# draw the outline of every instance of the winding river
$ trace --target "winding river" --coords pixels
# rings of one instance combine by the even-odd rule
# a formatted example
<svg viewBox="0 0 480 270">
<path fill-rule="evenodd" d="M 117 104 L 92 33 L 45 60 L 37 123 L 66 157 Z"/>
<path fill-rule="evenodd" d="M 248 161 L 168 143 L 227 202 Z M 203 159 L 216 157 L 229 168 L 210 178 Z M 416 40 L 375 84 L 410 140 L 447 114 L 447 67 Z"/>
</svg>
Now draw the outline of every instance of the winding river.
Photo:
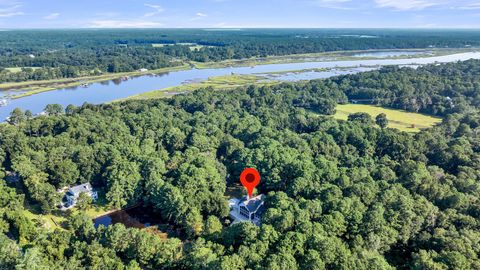
<svg viewBox="0 0 480 270">
<path fill-rule="evenodd" d="M 292 81 L 323 78 L 344 74 L 348 74 L 367 71 L 380 66 L 391 65 L 419 65 L 460 61 L 471 59 L 480 59 L 480 52 L 469 52 L 442 56 L 404 59 L 385 59 L 363 60 L 316 62 L 309 62 L 278 64 L 260 65 L 252 67 L 237 67 L 202 69 L 194 69 L 164 73 L 164 74 L 133 77 L 125 81 L 117 80 L 94 83 L 86 87 L 67 88 L 54 90 L 12 100 L 6 106 L 0 107 L 0 119 L 2 120 L 9 116 L 10 112 L 17 107 L 23 110 L 31 110 L 34 114 L 41 112 L 47 104 L 57 103 L 66 106 L 70 104 L 79 106 L 86 102 L 98 104 L 128 97 L 133 95 L 183 84 L 192 81 L 201 81 L 213 76 L 223 76 L 232 74 L 240 74 L 244 75 L 255 74 L 267 75 L 273 79 L 277 80 Z M 308 70 L 304 72 L 290 72 L 271 75 L 267 74 L 296 70 Z M 330 69 L 326 71 L 312 71 L 312 69 Z"/>
</svg>

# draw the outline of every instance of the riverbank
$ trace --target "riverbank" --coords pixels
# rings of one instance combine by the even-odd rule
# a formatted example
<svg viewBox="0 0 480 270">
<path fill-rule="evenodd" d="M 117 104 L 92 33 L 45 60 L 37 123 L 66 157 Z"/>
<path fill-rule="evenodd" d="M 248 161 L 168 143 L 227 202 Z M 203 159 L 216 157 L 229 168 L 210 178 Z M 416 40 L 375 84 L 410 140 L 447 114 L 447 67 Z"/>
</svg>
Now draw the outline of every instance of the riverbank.
<svg viewBox="0 0 480 270">
<path fill-rule="evenodd" d="M 37 81 L 31 81 L 0 84 L 0 91 L 11 91 L 10 95 L 4 97 L 12 99 L 17 99 L 45 92 L 59 89 L 80 87 L 84 85 L 112 80 L 121 80 L 125 78 L 164 73 L 194 69 L 205 69 L 245 67 L 250 67 L 266 65 L 279 64 L 316 62 L 349 61 L 380 60 L 408 59 L 442 56 L 459 53 L 476 51 L 474 48 L 442 49 L 429 48 L 427 49 L 409 49 L 375 50 L 341 51 L 291 55 L 261 57 L 237 60 L 228 60 L 217 62 L 184 62 L 182 66 L 164 68 L 150 71 L 139 71 L 119 73 L 112 73 L 95 76 Z M 372 53 L 399 52 L 399 54 L 387 57 L 378 57 L 372 56 Z M 417 52 L 414 54 L 409 54 L 401 55 L 401 52 Z M 364 54 L 367 56 L 360 56 Z"/>
<path fill-rule="evenodd" d="M 22 92 L 8 97 L 11 99 L 17 99 L 48 91 L 65 88 L 69 88 L 80 87 L 85 85 L 118 79 L 127 79 L 131 77 L 143 76 L 151 74 L 158 74 L 178 71 L 187 70 L 192 66 L 188 64 L 175 67 L 171 67 L 148 71 L 141 71 L 118 73 L 111 73 L 102 75 L 73 78 L 38 81 L 30 81 L 14 83 L 5 83 L 0 85 L 0 90 L 18 90 Z"/>
<path fill-rule="evenodd" d="M 156 98 L 168 98 L 178 94 L 186 93 L 198 89 L 210 87 L 216 90 L 226 90 L 248 85 L 254 84 L 259 85 L 270 85 L 275 84 L 280 82 L 276 81 L 266 81 L 267 78 L 265 76 L 257 75 L 237 75 L 233 75 L 221 76 L 217 76 L 211 77 L 206 80 L 187 84 L 183 84 L 178 86 L 170 87 L 158 90 L 151 91 L 140 94 L 134 95 L 126 98 L 113 101 L 114 102 L 119 102 L 129 100 L 140 100 Z"/>
<path fill-rule="evenodd" d="M 129 98 L 138 99 L 168 97 L 198 88 L 211 87 L 215 89 L 226 89 L 251 84 L 259 85 L 264 83 L 268 84 L 280 82 L 292 82 L 306 80 L 323 79 L 341 75 L 353 74 L 391 65 L 396 66 L 418 66 L 430 64 L 463 61 L 471 59 L 480 59 L 480 52 L 471 52 L 432 57 L 401 59 L 386 59 L 343 61 L 304 62 L 285 64 L 261 65 L 250 67 L 235 67 L 212 69 L 197 69 L 189 67 L 184 70 L 162 73 L 158 75 L 132 76 L 127 79 L 122 79 L 89 84 L 84 87 L 72 88 L 62 88 L 55 90 L 42 92 L 35 95 L 29 94 L 23 97 L 9 100 L 6 105 L 0 108 L 0 119 L 6 119 L 15 108 L 19 108 L 24 111 L 29 110 L 34 114 L 41 113 L 48 104 L 59 104 L 65 107 L 71 105 L 80 106 L 86 102 L 94 104 L 106 103 Z M 395 54 L 391 52 L 382 52 L 381 57 Z M 162 89 L 155 91 L 151 90 Z"/>
<path fill-rule="evenodd" d="M 475 48 L 424 48 L 420 49 L 379 49 L 365 50 L 339 51 L 315 53 L 286 55 L 282 56 L 275 56 L 259 57 L 236 60 L 228 60 L 216 62 L 209 62 L 205 63 L 201 62 L 190 62 L 194 67 L 198 69 L 218 68 L 237 67 L 244 67 L 261 65 L 280 64 L 311 62 L 349 61 L 366 60 L 376 60 L 380 59 L 385 60 L 392 59 L 407 59 L 442 56 L 459 53 L 471 52 L 475 51 Z M 398 55 L 389 57 L 361 56 L 357 56 L 358 54 L 377 53 L 381 53 L 384 52 L 418 52 L 418 54 L 402 55 Z"/>
</svg>

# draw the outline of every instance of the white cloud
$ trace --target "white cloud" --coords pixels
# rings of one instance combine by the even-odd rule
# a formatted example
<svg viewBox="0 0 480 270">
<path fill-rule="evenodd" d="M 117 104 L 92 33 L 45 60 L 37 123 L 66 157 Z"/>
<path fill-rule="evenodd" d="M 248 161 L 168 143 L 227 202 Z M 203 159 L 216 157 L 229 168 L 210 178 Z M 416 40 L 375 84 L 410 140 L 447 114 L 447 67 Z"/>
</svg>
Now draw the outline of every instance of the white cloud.
<svg viewBox="0 0 480 270">
<path fill-rule="evenodd" d="M 376 4 L 380 7 L 395 8 L 393 9 L 402 10 L 421 10 L 429 7 L 436 6 L 440 5 L 441 3 L 437 1 L 427 0 L 375 0 Z"/>
<path fill-rule="evenodd" d="M 154 9 L 156 11 L 150 12 L 145 14 L 144 17 L 151 17 L 159 14 L 163 12 L 165 12 L 164 11 L 163 7 L 159 5 L 149 4 L 144 4 L 144 6 Z"/>
<path fill-rule="evenodd" d="M 0 4 L 4 6 L 5 7 L 0 8 L 0 17 L 11 17 L 15 16 L 24 15 L 25 13 L 19 10 L 22 6 L 22 4 L 18 2 L 2 1 L 1 0 Z"/>
<path fill-rule="evenodd" d="M 43 17 L 43 19 L 49 20 L 53 20 L 59 17 L 60 15 L 60 13 L 52 13 L 48 15 Z"/>
<path fill-rule="evenodd" d="M 391 8 L 402 11 L 413 10 L 421 10 L 433 7 L 441 9 L 446 9 L 469 10 L 475 10 L 480 9 L 480 3 L 475 0 L 374 0 L 378 7 L 387 8 Z"/>
<path fill-rule="evenodd" d="M 0 12 L 0 17 L 11 17 L 23 15 L 26 13 L 23 12 L 7 12 L 9 13 Z"/>
<path fill-rule="evenodd" d="M 161 27 L 164 25 L 161 23 L 152 21 L 134 20 L 97 20 L 90 22 L 89 27 L 94 28 L 150 28 Z"/>
<path fill-rule="evenodd" d="M 190 19 L 190 21 L 196 21 L 204 19 L 206 17 L 208 17 L 208 15 L 204 13 L 200 12 L 196 13 L 196 16 Z"/>
<path fill-rule="evenodd" d="M 310 2 L 317 6 L 326 8 L 339 9 L 354 9 L 354 7 L 345 5 L 346 4 L 353 1 L 350 0 L 314 0 Z"/>
<path fill-rule="evenodd" d="M 480 3 L 469 3 L 464 5 L 463 5 L 459 7 L 458 8 L 458 9 L 469 10 L 475 10 L 480 9 Z"/>
</svg>

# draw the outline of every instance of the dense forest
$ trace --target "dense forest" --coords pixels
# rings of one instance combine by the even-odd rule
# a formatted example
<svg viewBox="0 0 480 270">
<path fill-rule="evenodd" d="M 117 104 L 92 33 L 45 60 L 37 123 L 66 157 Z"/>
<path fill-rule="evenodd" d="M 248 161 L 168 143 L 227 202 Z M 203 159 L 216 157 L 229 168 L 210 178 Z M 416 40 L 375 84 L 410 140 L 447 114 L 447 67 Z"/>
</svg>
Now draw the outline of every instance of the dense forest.
<svg viewBox="0 0 480 270">
<path fill-rule="evenodd" d="M 369 269 L 480 269 L 480 145 L 477 135 L 480 128 L 479 101 L 480 61 L 472 60 L 462 63 L 426 66 L 418 69 L 388 67 L 381 70 L 314 81 L 257 87 L 251 86 L 228 91 L 200 90 L 172 98 L 75 107 L 48 106 L 49 116 L 31 117 L 18 110 L 13 113 L 12 123 L 0 125 L 1 176 L 14 172 L 20 176 L 20 185 L 0 181 L 0 268 L 7 269 Z M 25 202 L 38 205 L 43 213 L 50 213 L 58 202 L 56 188 L 88 181 L 105 192 L 107 201 L 114 207 L 124 207 L 140 202 L 181 230 L 184 238 L 170 237 L 164 239 L 148 230 L 128 228 L 121 224 L 96 228 L 84 213 L 71 214 L 63 229 L 48 230 L 24 216 Z M 334 113 L 336 104 L 367 97 L 382 105 L 445 116 L 442 124 L 414 135 L 385 127 L 384 115 L 374 119 L 362 113 L 350 116 L 348 121 L 335 120 L 327 115 Z M 238 182 L 239 173 L 246 167 L 256 167 L 263 177 L 257 191 L 267 195 L 266 210 L 259 227 L 249 223 L 226 224 L 227 208 L 226 187 Z"/>
<path fill-rule="evenodd" d="M 480 32 L 473 30 L 454 31 L 444 30 L 425 30 L 345 29 L 330 30 L 326 29 L 246 29 L 238 31 L 211 29 L 102 30 L 21 30 L 0 32 L 0 82 L 17 82 L 29 80 L 41 80 L 63 78 L 70 78 L 89 75 L 97 75 L 108 72 L 127 72 L 144 68 L 155 69 L 180 65 L 182 61 L 195 61 L 204 62 L 267 56 L 347 50 L 422 48 L 434 47 L 441 48 L 448 47 L 463 48 L 467 46 L 480 46 Z M 186 44 L 196 44 L 202 46 L 193 50 Z M 24 68 L 14 73 L 7 68 Z M 154 47 L 153 44 L 168 45 Z"/>
</svg>

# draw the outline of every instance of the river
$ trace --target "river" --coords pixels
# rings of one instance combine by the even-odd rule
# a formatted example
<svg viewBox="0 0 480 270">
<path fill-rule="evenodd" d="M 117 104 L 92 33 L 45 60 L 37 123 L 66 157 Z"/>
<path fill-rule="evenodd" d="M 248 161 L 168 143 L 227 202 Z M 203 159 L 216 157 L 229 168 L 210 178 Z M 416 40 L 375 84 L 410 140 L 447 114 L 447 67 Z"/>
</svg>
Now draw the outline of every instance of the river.
<svg viewBox="0 0 480 270">
<path fill-rule="evenodd" d="M 213 76 L 225 76 L 233 73 L 245 75 L 254 74 L 265 74 L 276 73 L 284 71 L 308 70 L 304 72 L 277 74 L 272 78 L 278 80 L 293 81 L 310 79 L 325 78 L 343 74 L 347 74 L 370 70 L 374 66 L 397 65 L 419 65 L 460 61 L 471 59 L 480 59 L 480 52 L 470 52 L 441 56 L 420 58 L 398 59 L 384 59 L 362 60 L 293 63 L 260 65 L 252 67 L 235 67 L 204 69 L 194 69 L 164 73 L 164 74 L 133 77 L 125 81 L 117 80 L 94 83 L 85 88 L 81 87 L 58 89 L 12 100 L 5 106 L 0 107 L 0 119 L 2 120 L 9 116 L 10 112 L 17 107 L 23 110 L 31 110 L 34 114 L 41 112 L 47 104 L 59 103 L 65 107 L 70 104 L 79 106 L 85 102 L 98 104 L 128 97 L 133 95 L 183 84 L 189 81 L 201 81 Z M 326 69 L 333 69 L 326 71 L 310 71 L 314 69 Z"/>
</svg>

